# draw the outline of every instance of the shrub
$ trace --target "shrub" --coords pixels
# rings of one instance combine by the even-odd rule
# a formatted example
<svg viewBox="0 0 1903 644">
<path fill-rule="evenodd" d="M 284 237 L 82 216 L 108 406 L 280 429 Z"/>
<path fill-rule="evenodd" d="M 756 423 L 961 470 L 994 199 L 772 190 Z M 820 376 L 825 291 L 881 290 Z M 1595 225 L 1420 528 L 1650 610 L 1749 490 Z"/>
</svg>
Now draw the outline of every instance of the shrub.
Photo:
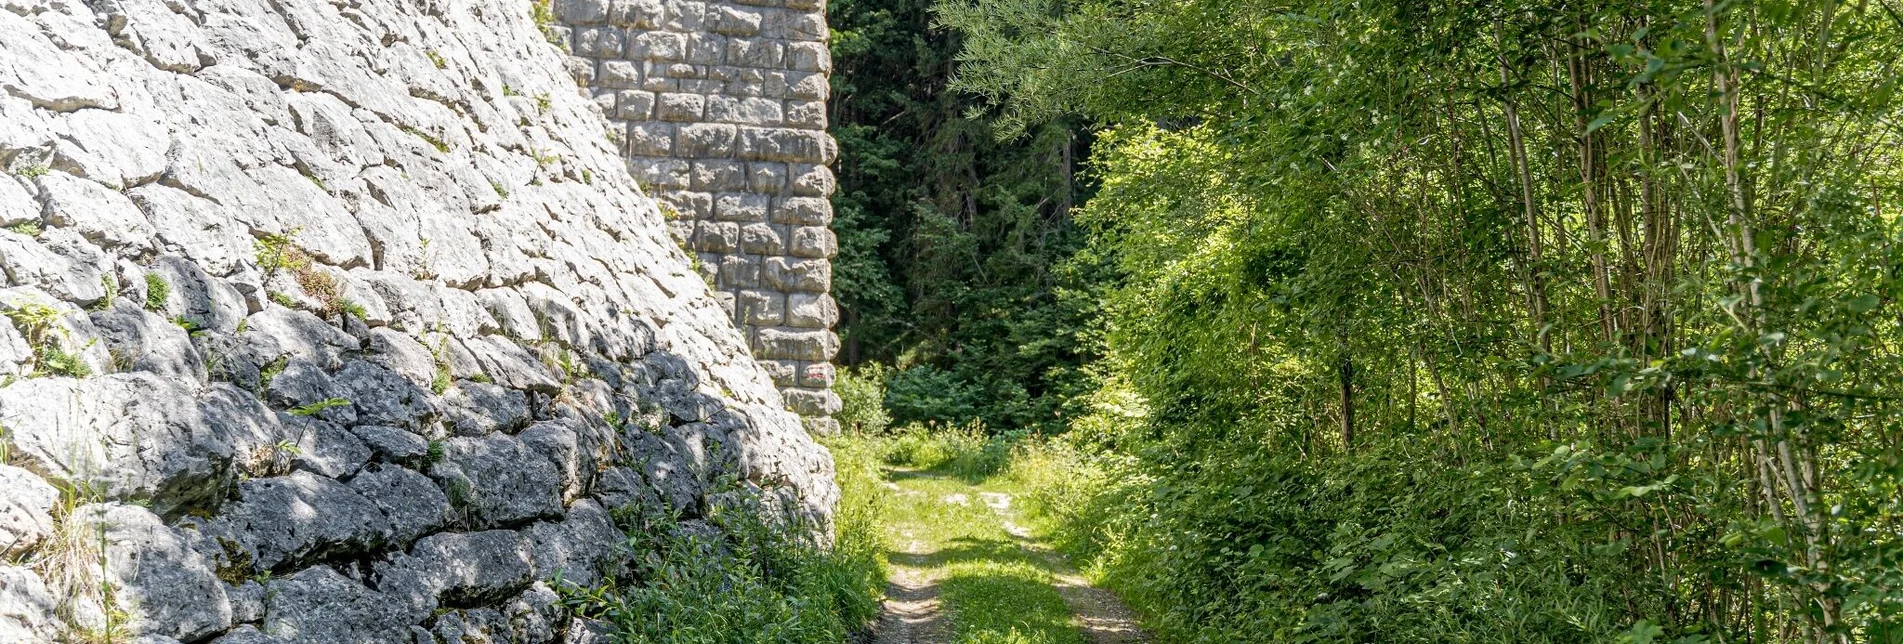
<svg viewBox="0 0 1903 644">
<path fill-rule="evenodd" d="M 879 363 L 869 363 L 858 368 L 842 370 L 832 390 L 841 398 L 842 408 L 835 417 L 846 431 L 864 435 L 873 435 L 885 432 L 891 424 L 891 419 L 884 407 L 886 383 L 890 370 Z"/>
<path fill-rule="evenodd" d="M 807 537 L 809 525 L 765 519 L 773 514 L 757 492 L 728 492 L 709 514 L 706 526 L 690 527 L 669 515 L 616 516 L 629 538 L 623 546 L 630 573 L 593 588 L 563 585 L 564 605 L 582 615 L 611 623 L 616 641 L 641 643 L 724 644 L 839 642 L 877 616 L 883 583 L 883 545 L 879 533 L 876 489 L 863 458 L 841 467 L 840 485 L 849 494 L 835 518 L 836 537 L 830 548 Z"/>
</svg>

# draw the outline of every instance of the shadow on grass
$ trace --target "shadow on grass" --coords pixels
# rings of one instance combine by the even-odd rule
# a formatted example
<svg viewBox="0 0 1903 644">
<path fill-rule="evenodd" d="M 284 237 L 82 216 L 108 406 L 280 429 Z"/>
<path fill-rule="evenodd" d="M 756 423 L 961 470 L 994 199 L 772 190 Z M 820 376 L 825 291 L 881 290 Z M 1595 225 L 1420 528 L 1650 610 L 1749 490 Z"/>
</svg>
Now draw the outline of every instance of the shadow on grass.
<svg viewBox="0 0 1903 644">
<path fill-rule="evenodd" d="M 951 611 L 953 630 L 959 644 L 1081 644 L 1084 640 L 1071 624 L 1071 613 L 1061 597 L 1050 584 L 1052 569 L 1047 561 L 1033 557 L 1020 548 L 1014 536 L 1010 540 L 965 538 L 954 539 L 951 546 L 924 554 L 888 552 L 890 562 L 901 566 L 944 569 L 937 593 Z"/>
</svg>

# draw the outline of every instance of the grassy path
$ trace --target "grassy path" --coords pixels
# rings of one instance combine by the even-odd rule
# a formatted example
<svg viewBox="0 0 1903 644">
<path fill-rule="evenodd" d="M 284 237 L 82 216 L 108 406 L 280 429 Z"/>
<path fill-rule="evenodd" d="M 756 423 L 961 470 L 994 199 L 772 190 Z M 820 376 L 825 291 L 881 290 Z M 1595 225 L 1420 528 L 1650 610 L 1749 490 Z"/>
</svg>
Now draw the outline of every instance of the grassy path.
<svg viewBox="0 0 1903 644">
<path fill-rule="evenodd" d="M 1132 644 L 1146 641 L 1127 608 L 1108 592 L 1092 587 L 1055 552 L 1035 540 L 1032 531 L 1019 524 L 1014 490 L 998 482 L 971 482 L 946 473 L 889 467 L 883 483 L 891 490 L 887 539 L 891 572 L 884 613 L 875 632 L 874 644 Z"/>
</svg>

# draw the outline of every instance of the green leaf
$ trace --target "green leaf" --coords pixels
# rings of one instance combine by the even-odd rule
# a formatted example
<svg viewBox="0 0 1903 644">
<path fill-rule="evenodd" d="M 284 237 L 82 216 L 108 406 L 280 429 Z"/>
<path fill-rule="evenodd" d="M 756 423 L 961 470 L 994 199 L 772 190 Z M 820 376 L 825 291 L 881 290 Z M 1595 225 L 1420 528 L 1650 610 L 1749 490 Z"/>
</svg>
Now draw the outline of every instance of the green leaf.
<svg viewBox="0 0 1903 644">
<path fill-rule="evenodd" d="M 1586 127 L 1586 133 L 1590 134 L 1609 124 L 1619 116 L 1618 112 L 1614 111 L 1607 111 L 1592 120 Z"/>
</svg>

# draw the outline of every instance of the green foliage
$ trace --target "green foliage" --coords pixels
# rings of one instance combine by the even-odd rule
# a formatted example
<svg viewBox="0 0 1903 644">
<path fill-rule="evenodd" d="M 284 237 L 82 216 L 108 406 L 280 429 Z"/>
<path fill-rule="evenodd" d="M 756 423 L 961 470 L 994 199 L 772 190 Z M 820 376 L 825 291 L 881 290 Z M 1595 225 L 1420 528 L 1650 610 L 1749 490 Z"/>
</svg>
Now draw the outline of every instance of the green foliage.
<svg viewBox="0 0 1903 644">
<path fill-rule="evenodd" d="M 410 126 L 402 126 L 402 131 L 423 140 L 441 153 L 448 153 L 450 147 L 446 142 L 420 129 Z"/>
<path fill-rule="evenodd" d="M 268 390 L 270 383 L 288 367 L 289 356 L 280 356 L 260 367 L 257 393 L 261 395 L 264 391 Z"/>
<path fill-rule="evenodd" d="M 150 311 L 160 311 L 166 307 L 170 299 L 171 287 L 168 281 L 162 276 L 156 273 L 147 272 L 144 277 L 146 289 L 144 307 Z"/>
<path fill-rule="evenodd" d="M 894 391 L 911 392 L 905 385 L 948 386 L 960 395 L 943 405 L 890 404 L 895 421 L 982 422 L 992 427 L 1059 427 L 1074 409 L 1070 401 L 1091 386 L 1081 366 L 1095 354 L 1094 297 L 1086 296 L 1102 278 L 1097 263 L 1073 261 L 1084 237 L 1070 218 L 1070 208 L 1090 191 L 1073 173 L 1090 142 L 1075 123 L 1052 123 L 1011 142 L 996 139 L 990 118 L 967 114 L 976 104 L 969 95 L 947 90 L 960 40 L 953 33 L 932 29 L 928 0 L 845 0 L 828 4 L 835 64 L 832 132 L 841 148 L 834 222 L 841 249 L 833 261 L 833 294 L 841 301 L 841 361 L 848 366 L 874 362 L 903 367 L 894 377 Z"/>
<path fill-rule="evenodd" d="M 342 398 L 330 398 L 307 404 L 294 407 L 289 410 L 292 415 L 301 416 L 314 416 L 328 409 L 341 406 L 350 405 L 352 401 Z"/>
<path fill-rule="evenodd" d="M 75 347 L 69 332 L 60 321 L 64 315 L 59 309 L 37 302 L 23 302 L 6 311 L 5 315 L 25 339 L 33 352 L 32 376 L 50 375 L 83 378 L 92 376 L 92 369 L 78 353 L 84 347 Z"/>
<path fill-rule="evenodd" d="M 44 164 L 36 164 L 19 169 L 14 173 L 19 177 L 30 180 L 39 178 L 49 172 L 50 168 Z"/>
<path fill-rule="evenodd" d="M 971 482 L 980 481 L 1003 470 L 1010 461 L 1013 446 L 1025 436 L 1022 431 L 992 434 L 977 422 L 960 426 L 950 426 L 934 424 L 909 424 L 885 435 L 856 435 L 875 450 L 882 462 L 888 465 L 927 470 L 954 475 Z"/>
<path fill-rule="evenodd" d="M 879 536 L 875 505 L 863 494 L 877 488 L 849 458 L 840 469 L 842 487 L 849 495 L 836 519 L 838 537 L 830 550 L 809 542 L 805 526 L 764 519 L 770 513 L 757 492 L 729 491 L 698 529 L 665 515 L 615 516 L 630 538 L 622 547 L 629 556 L 630 574 L 592 589 L 563 585 L 564 605 L 580 614 L 612 623 L 617 641 L 648 643 L 797 643 L 842 641 L 877 615 L 883 582 L 883 547 Z"/>
<path fill-rule="evenodd" d="M 841 410 L 834 416 L 847 432 L 867 435 L 883 433 L 891 424 L 891 419 L 884 409 L 887 376 L 890 370 L 879 363 L 867 363 L 855 369 L 846 369 L 841 371 L 832 389 L 841 399 Z"/>
<path fill-rule="evenodd" d="M 568 45 L 559 28 L 550 0 L 530 0 L 531 16 L 534 23 L 546 41 L 564 51 L 568 51 Z"/>
<path fill-rule="evenodd" d="M 101 274 L 100 281 L 104 295 L 93 307 L 96 310 L 109 310 L 115 302 L 119 292 L 119 285 L 117 280 L 112 274 Z"/>
<path fill-rule="evenodd" d="M 42 232 L 42 227 L 38 222 L 30 221 L 25 221 L 7 227 L 7 230 L 15 233 L 32 237 L 38 237 Z"/>
<path fill-rule="evenodd" d="M 1106 296 L 1105 393 L 1135 400 L 1120 412 L 1070 413 L 1089 489 L 1045 495 L 1072 542 L 1170 638 L 1192 641 L 1863 641 L 1889 637 L 1903 620 L 1903 524 L 1898 329 L 1903 137 L 1895 128 L 1903 31 L 1889 5 L 1810 2 L 1415 3 L 1386 0 L 1119 2 L 1108 0 L 950 0 L 936 15 L 964 38 L 956 87 L 985 97 L 998 130 L 1033 137 L 1050 123 L 1083 117 L 1100 127 L 1089 166 L 1099 188 L 1077 218 L 1119 282 Z M 892 406 L 972 405 L 949 377 L 892 378 Z"/>
<path fill-rule="evenodd" d="M 447 65 L 446 59 L 435 50 L 432 49 L 425 52 L 428 57 L 435 68 L 440 69 L 446 69 Z"/>
</svg>

